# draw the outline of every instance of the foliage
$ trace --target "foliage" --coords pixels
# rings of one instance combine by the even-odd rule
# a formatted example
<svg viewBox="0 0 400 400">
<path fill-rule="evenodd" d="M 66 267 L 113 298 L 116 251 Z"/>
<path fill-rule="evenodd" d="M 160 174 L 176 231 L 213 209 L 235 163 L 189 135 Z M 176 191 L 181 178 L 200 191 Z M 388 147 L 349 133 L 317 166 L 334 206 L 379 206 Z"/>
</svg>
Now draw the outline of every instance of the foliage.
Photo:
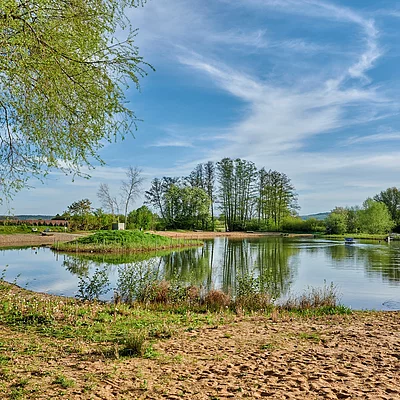
<svg viewBox="0 0 400 400">
<path fill-rule="evenodd" d="M 176 229 L 204 229 L 209 225 L 208 221 L 210 217 L 210 200 L 204 189 L 197 187 L 185 186 L 179 179 L 165 177 L 161 180 L 155 178 L 152 182 L 151 188 L 146 193 L 146 202 L 156 208 L 160 213 L 165 223 L 165 228 Z"/>
<path fill-rule="evenodd" d="M 110 284 L 107 272 L 105 269 L 100 270 L 96 269 L 92 277 L 79 276 L 79 281 L 78 286 L 79 290 L 77 296 L 79 298 L 83 300 L 98 300 L 101 295 L 107 294 L 110 290 L 109 286 Z"/>
<path fill-rule="evenodd" d="M 396 226 L 396 231 L 400 231 L 400 193 L 399 188 L 393 187 L 385 190 L 374 196 L 373 200 L 384 203 L 385 204 L 390 214 L 391 218 L 394 222 Z"/>
<path fill-rule="evenodd" d="M 79 174 L 82 166 L 91 164 L 95 160 L 101 161 L 98 153 L 103 145 L 102 140 L 113 141 L 130 133 L 135 119 L 134 113 L 126 106 L 125 89 L 131 81 L 138 87 L 140 77 L 146 75 L 147 64 L 143 62 L 135 45 L 136 34 L 124 12 L 128 6 L 137 6 L 144 2 L 135 0 L 77 0 L 70 2 L 51 0 L 38 0 L 29 2 L 3 1 L 0 12 L 0 41 L 1 45 L 0 70 L 0 158 L 1 162 L 0 177 L 0 191 L 7 195 L 22 188 L 30 175 L 41 176 L 51 169 L 55 168 Z M 125 37 L 120 41 L 121 31 Z"/>
<path fill-rule="evenodd" d="M 236 290 L 235 309 L 238 311 L 251 311 L 268 310 L 272 308 L 273 303 L 273 299 L 270 293 L 266 293 L 262 284 L 260 276 L 256 277 L 252 274 L 243 274 L 236 277 Z M 268 283 L 264 286 L 268 287 Z"/>
<path fill-rule="evenodd" d="M 281 172 L 269 170 L 268 173 L 263 167 L 259 172 L 259 192 L 257 202 L 257 206 L 258 218 L 266 223 L 273 223 L 273 225 L 277 230 L 281 229 L 283 221 L 288 217 L 295 214 L 296 210 L 299 208 L 297 202 L 297 194 L 295 193 L 295 189 L 287 175 Z"/>
<path fill-rule="evenodd" d="M 394 223 L 390 215 L 389 211 L 384 203 L 375 201 L 371 199 L 367 199 L 363 204 L 363 210 L 361 210 L 360 215 L 361 226 L 363 227 L 363 231 L 370 233 L 386 233 L 390 232 L 394 225 Z"/>
<path fill-rule="evenodd" d="M 152 213 L 150 209 L 144 205 L 136 210 L 131 211 L 128 215 L 128 223 L 127 228 L 132 229 L 151 230 L 155 228 L 155 224 L 157 220 L 157 215 Z"/>
<path fill-rule="evenodd" d="M 314 218 L 310 218 L 306 220 L 303 220 L 299 217 L 289 216 L 283 219 L 282 226 L 282 231 L 287 232 L 306 233 L 325 232 L 326 228 L 326 225 L 324 221 L 318 220 Z"/>
<path fill-rule="evenodd" d="M 185 178 L 186 182 L 192 187 L 202 188 L 207 194 L 210 201 L 211 225 L 212 226 L 208 226 L 206 219 L 206 224 L 205 229 L 209 229 L 214 230 L 215 225 L 214 218 L 214 205 L 216 198 L 215 190 L 216 172 L 215 164 L 211 161 L 206 162 L 208 163 L 202 164 L 198 164 L 195 169 L 191 172 L 189 176 Z"/>
<path fill-rule="evenodd" d="M 146 203 L 152 206 L 160 215 L 166 229 L 215 229 L 216 221 L 214 214 L 215 203 L 219 205 L 225 230 L 280 230 L 285 218 L 295 215 L 298 208 L 295 189 L 290 180 L 286 175 L 277 171 L 267 171 L 263 168 L 259 172 L 253 162 L 241 159 L 225 158 L 215 164 L 210 161 L 204 164 L 200 164 L 185 178 L 171 177 L 156 178 L 152 181 L 150 189 L 146 193 Z"/>
<path fill-rule="evenodd" d="M 345 209 L 339 208 L 335 208 L 328 216 L 325 221 L 326 221 L 326 228 L 328 233 L 337 234 L 343 234 L 347 232 L 348 232 L 347 223 L 347 213 Z"/>
<path fill-rule="evenodd" d="M 137 301 L 145 303 L 150 301 L 153 294 L 153 284 L 158 280 L 158 274 L 154 264 L 150 262 L 145 261 L 143 262 L 138 262 L 126 264 L 118 268 L 118 273 L 117 292 L 123 302 L 130 303 Z"/>
</svg>

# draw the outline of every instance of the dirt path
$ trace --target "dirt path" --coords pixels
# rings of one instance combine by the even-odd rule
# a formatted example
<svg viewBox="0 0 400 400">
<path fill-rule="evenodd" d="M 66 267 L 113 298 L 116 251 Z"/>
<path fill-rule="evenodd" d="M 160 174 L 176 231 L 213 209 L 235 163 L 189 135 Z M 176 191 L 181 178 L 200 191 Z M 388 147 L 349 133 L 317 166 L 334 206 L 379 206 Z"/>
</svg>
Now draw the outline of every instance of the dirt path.
<svg viewBox="0 0 400 400">
<path fill-rule="evenodd" d="M 170 339 L 159 341 L 154 344 L 154 358 L 110 358 L 73 339 L 69 342 L 44 337 L 33 340 L 26 333 L 16 333 L 0 325 L 0 338 L 3 343 L 4 356 L 12 359 L 7 368 L 15 370 L 25 383 L 24 391 L 36 386 L 39 390 L 30 393 L 27 398 L 36 399 L 175 399 L 211 400 L 268 398 L 273 399 L 351 399 L 400 400 L 400 312 L 361 312 L 348 316 L 339 316 L 311 319 L 298 319 L 278 318 L 275 322 L 262 316 L 249 318 L 241 317 L 226 325 L 211 326 L 184 332 L 175 332 Z M 18 339 L 19 347 L 32 349 L 21 354 L 15 354 L 7 342 Z M 8 392 L 10 387 L 18 387 L 18 378 L 8 381 L 3 372 L 0 379 L 4 381 Z M 55 347 L 50 357 L 44 350 L 47 345 Z M 40 349 L 44 356 L 32 356 L 33 348 Z M 74 384 L 62 386 L 67 381 Z"/>
<path fill-rule="evenodd" d="M 0 234 L 0 247 L 38 245 L 36 246 L 45 245 L 51 245 L 57 242 L 57 241 L 62 242 L 70 241 L 75 239 L 87 235 L 81 234 L 71 234 L 67 233 L 51 232 L 51 236 L 43 236 L 39 233 L 25 234 Z"/>
</svg>

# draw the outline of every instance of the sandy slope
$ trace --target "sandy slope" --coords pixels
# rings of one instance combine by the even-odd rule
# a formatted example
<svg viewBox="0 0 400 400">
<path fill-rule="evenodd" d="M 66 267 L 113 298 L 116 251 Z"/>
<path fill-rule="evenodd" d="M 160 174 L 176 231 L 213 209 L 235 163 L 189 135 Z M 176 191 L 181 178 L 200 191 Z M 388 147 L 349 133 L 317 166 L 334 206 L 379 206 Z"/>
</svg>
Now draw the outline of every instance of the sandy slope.
<svg viewBox="0 0 400 400">
<path fill-rule="evenodd" d="M 21 377 L 29 381 L 29 387 L 39 386 L 40 390 L 29 395 L 32 399 L 196 399 L 255 399 L 259 398 L 282 399 L 347 399 L 400 400 L 400 312 L 357 312 L 350 316 L 338 316 L 313 319 L 278 317 L 276 321 L 260 316 L 250 318 L 239 317 L 227 325 L 210 326 L 190 331 L 177 332 L 169 339 L 156 342 L 154 346 L 158 353 L 155 359 L 131 358 L 114 359 L 95 352 L 84 343 L 79 344 L 71 338 L 71 343 L 49 338 L 54 349 L 50 357 L 44 353 L 44 339 L 30 337 L 24 333 L 16 333 L 0 325 L 0 338 L 3 343 L 3 351 L 8 348 L 4 355 L 13 359 L 13 363 L 8 365 Z M 27 352 L 17 354 L 7 346 L 7 341 L 17 337 L 20 348 L 38 346 L 43 352 L 43 357 Z M 53 379 L 61 374 L 75 382 L 72 387 L 62 388 Z M 18 379 L 6 381 L 7 391 Z"/>
</svg>

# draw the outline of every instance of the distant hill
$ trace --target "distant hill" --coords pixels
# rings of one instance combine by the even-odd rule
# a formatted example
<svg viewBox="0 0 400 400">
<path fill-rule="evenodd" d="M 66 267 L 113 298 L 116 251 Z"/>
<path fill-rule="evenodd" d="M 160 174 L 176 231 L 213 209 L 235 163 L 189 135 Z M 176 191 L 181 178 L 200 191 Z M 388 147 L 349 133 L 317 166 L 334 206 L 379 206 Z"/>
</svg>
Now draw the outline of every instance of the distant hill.
<svg viewBox="0 0 400 400">
<path fill-rule="evenodd" d="M 304 220 L 309 220 L 307 219 L 313 218 L 319 220 L 323 220 L 331 213 L 329 212 L 326 212 L 322 213 L 312 214 L 300 216 L 300 218 Z"/>
<path fill-rule="evenodd" d="M 12 215 L 10 216 L 0 216 L 0 220 L 10 219 L 27 220 L 38 220 L 36 219 L 49 220 L 51 219 L 55 216 L 53 215 Z"/>
</svg>

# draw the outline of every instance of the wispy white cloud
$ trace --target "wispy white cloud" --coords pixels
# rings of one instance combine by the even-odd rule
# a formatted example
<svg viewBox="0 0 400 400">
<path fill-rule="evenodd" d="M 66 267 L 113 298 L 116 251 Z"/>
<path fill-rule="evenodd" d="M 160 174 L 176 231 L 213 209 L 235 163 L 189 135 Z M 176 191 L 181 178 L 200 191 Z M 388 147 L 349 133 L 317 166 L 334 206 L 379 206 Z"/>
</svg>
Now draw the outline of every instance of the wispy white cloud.
<svg viewBox="0 0 400 400">
<path fill-rule="evenodd" d="M 389 133 L 379 133 L 370 135 L 362 136 L 353 136 L 349 138 L 345 141 L 344 140 L 343 145 L 349 145 L 365 143 L 375 143 L 382 142 L 395 141 L 399 141 L 400 139 L 400 132 L 391 132 Z"/>
<path fill-rule="evenodd" d="M 200 58 L 186 58 L 181 57 L 180 62 L 202 72 L 211 78 L 215 84 L 247 103 L 245 117 L 232 127 L 231 144 L 229 149 L 234 157 L 246 149 L 249 153 L 262 152 L 266 154 L 286 151 L 291 148 L 300 148 L 305 138 L 330 131 L 351 123 L 358 123 L 365 120 L 360 115 L 353 115 L 352 120 L 345 116 L 346 107 L 365 104 L 374 104 L 375 108 L 379 109 L 380 104 L 388 105 L 386 99 L 371 88 L 367 89 L 360 88 L 340 89 L 334 86 L 330 87 L 321 82 L 319 87 L 307 91 L 302 87 L 293 87 L 287 88 L 276 86 L 269 82 L 263 82 L 243 73 L 234 70 L 222 64 L 214 64 L 208 63 Z M 378 114 L 373 118 L 378 118 Z"/>
<path fill-rule="evenodd" d="M 379 32 L 373 19 L 365 17 L 361 14 L 356 12 L 350 8 L 318 0 L 248 0 L 240 4 L 245 7 L 254 6 L 261 8 L 273 8 L 279 11 L 292 14 L 297 14 L 315 18 L 323 18 L 327 20 L 358 25 L 364 36 L 365 48 L 363 52 L 359 54 L 357 60 L 348 67 L 346 72 L 339 80 L 340 84 L 348 76 L 352 78 L 360 78 L 368 82 L 368 79 L 365 74 L 374 64 L 374 62 L 383 54 L 378 45 L 378 40 Z"/>
<path fill-rule="evenodd" d="M 194 146 L 190 141 L 184 140 L 170 139 L 166 138 L 158 141 L 152 144 L 150 144 L 146 147 L 194 147 Z"/>
</svg>

